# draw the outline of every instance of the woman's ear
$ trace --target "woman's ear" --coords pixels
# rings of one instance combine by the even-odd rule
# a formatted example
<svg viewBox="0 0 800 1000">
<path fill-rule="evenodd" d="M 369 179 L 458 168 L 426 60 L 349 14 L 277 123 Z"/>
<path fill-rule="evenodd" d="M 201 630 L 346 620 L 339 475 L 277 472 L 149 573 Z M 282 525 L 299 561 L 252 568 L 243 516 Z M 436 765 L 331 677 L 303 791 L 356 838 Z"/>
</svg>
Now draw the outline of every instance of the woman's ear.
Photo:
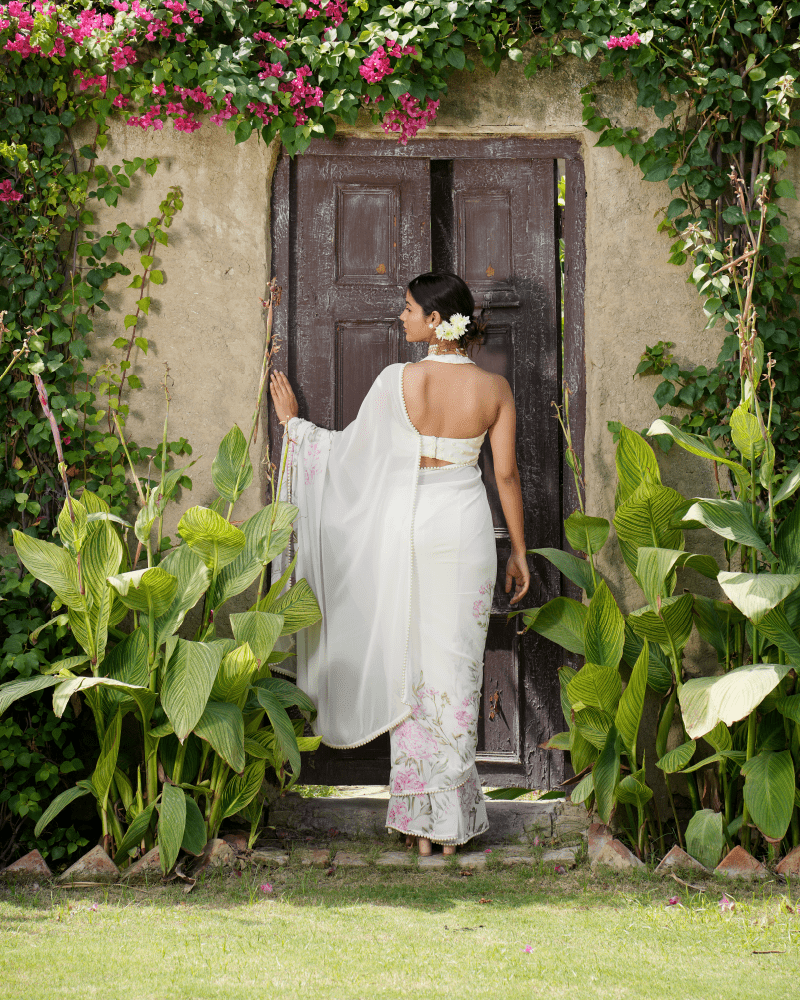
<svg viewBox="0 0 800 1000">
<path fill-rule="evenodd" d="M 441 316 L 437 311 L 435 311 L 427 317 L 426 321 L 429 325 L 435 329 L 439 326 L 442 321 Z"/>
</svg>

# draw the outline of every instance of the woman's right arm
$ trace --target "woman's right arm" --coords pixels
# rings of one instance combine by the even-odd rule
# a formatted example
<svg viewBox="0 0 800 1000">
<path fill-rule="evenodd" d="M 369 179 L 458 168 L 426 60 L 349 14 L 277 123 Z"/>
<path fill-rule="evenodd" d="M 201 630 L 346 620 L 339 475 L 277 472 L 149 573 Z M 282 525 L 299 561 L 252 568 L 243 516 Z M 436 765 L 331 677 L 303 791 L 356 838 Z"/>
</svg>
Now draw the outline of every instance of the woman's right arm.
<svg viewBox="0 0 800 1000">
<path fill-rule="evenodd" d="M 530 582 L 530 573 L 526 558 L 521 487 L 515 448 L 516 415 L 513 395 L 508 381 L 498 375 L 500 400 L 496 418 L 489 430 L 489 437 L 492 453 L 494 472 L 499 495 L 510 538 L 512 551 L 506 569 L 505 591 L 509 594 L 513 578 L 516 587 L 510 603 L 515 604 L 527 593 Z"/>
</svg>

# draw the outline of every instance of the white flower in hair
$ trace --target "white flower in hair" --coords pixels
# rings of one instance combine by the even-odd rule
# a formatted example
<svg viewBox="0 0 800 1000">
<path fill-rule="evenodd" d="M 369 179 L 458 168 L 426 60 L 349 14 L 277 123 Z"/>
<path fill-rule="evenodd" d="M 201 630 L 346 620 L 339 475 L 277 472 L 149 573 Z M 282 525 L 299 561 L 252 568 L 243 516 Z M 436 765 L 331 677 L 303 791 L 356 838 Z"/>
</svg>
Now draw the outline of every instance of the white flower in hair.
<svg viewBox="0 0 800 1000">
<path fill-rule="evenodd" d="M 453 313 L 449 320 L 441 322 L 436 329 L 436 334 L 437 338 L 447 341 L 454 341 L 461 338 L 467 331 L 470 321 L 468 317 L 458 313 Z"/>
</svg>

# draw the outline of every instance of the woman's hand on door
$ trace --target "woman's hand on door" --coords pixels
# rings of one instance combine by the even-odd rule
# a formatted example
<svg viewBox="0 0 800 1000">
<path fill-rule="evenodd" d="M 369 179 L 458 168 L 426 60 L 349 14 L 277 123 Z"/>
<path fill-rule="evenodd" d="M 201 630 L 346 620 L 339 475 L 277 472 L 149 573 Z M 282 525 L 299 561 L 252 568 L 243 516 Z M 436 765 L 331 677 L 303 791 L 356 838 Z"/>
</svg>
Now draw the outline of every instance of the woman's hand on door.
<svg viewBox="0 0 800 1000">
<path fill-rule="evenodd" d="M 299 410 L 297 400 L 286 375 L 281 372 L 272 371 L 270 378 L 270 390 L 277 417 L 280 423 L 285 425 L 290 418 L 298 416 Z"/>
<path fill-rule="evenodd" d="M 527 593 L 530 583 L 530 573 L 525 553 L 519 554 L 512 553 L 508 560 L 506 570 L 505 592 L 510 593 L 513 579 L 515 586 L 514 595 L 509 602 L 514 605 Z"/>
</svg>

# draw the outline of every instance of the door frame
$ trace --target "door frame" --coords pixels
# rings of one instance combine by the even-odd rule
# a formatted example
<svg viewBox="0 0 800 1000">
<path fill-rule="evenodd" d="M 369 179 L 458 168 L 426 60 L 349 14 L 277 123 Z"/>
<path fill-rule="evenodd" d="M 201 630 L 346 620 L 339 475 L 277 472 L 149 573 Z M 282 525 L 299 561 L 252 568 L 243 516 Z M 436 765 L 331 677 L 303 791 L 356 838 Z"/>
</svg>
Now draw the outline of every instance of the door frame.
<svg viewBox="0 0 800 1000">
<path fill-rule="evenodd" d="M 529 138 L 509 137 L 425 139 L 413 140 L 403 148 L 395 140 L 346 137 L 312 141 L 305 155 L 449 159 L 559 159 L 564 161 L 566 198 L 560 233 L 555 234 L 564 240 L 564 276 L 563 357 L 561 383 L 566 383 L 570 393 L 570 424 L 574 448 L 583 464 L 586 415 L 585 317 L 584 301 L 586 260 L 585 237 L 585 174 L 581 142 L 575 138 Z M 271 206 L 272 274 L 284 290 L 284 307 L 274 311 L 273 333 L 283 344 L 282 362 L 289 367 L 289 334 L 295 319 L 295 305 L 288 293 L 291 268 L 295 194 L 290 157 L 281 149 L 273 178 Z M 567 464 L 564 443 L 560 435 L 561 473 L 560 489 L 562 512 L 579 508 L 572 471 Z M 519 777 L 505 764 L 480 761 L 481 774 L 498 785 L 519 784 Z M 283 437 L 283 429 L 278 423 L 272 405 L 267 400 L 269 452 L 274 461 Z M 564 756 L 550 754 L 548 787 L 556 786 L 572 771 Z M 580 600 L 581 591 L 562 575 L 560 593 Z M 562 660 L 577 668 L 581 658 L 563 651 Z M 522 760 L 527 776 L 533 777 L 534 761 Z M 561 547 L 571 552 L 562 528 Z"/>
</svg>

